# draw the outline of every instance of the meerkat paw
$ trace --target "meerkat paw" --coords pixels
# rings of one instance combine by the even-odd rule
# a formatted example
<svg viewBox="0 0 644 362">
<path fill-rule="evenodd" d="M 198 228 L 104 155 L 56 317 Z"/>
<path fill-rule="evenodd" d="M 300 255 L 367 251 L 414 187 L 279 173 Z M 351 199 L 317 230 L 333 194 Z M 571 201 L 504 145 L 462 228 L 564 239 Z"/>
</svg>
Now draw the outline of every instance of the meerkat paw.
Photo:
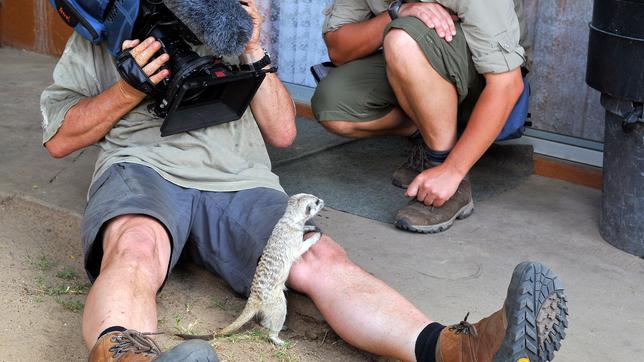
<svg viewBox="0 0 644 362">
<path fill-rule="evenodd" d="M 316 232 L 308 238 L 304 240 L 306 244 L 307 244 L 310 246 L 314 244 L 319 241 L 322 235 L 320 232 Z"/>
<path fill-rule="evenodd" d="M 285 344 L 285 343 L 286 342 L 279 338 L 277 334 L 271 334 L 270 337 L 271 341 L 276 345 L 281 347 L 282 346 Z"/>
</svg>

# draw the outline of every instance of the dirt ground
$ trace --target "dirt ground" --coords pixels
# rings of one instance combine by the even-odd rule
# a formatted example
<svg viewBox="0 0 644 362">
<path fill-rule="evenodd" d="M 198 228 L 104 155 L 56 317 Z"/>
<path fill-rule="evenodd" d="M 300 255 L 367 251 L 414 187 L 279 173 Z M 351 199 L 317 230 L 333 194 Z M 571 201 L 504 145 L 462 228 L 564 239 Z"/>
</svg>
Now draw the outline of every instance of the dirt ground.
<svg viewBox="0 0 644 362">
<path fill-rule="evenodd" d="M 81 319 L 84 299 L 89 287 L 82 265 L 82 255 L 79 237 L 79 216 L 16 197 L 0 198 L 0 272 L 3 276 L 0 281 L 0 318 L 3 322 L 0 332 L 0 361 L 82 361 L 88 358 L 81 338 Z M 158 342 L 164 350 L 180 342 L 174 333 L 195 334 L 210 334 L 231 322 L 243 307 L 245 300 L 235 296 L 222 281 L 194 265 L 188 263 L 176 269 L 158 299 L 159 330 L 166 333 L 158 337 Z M 222 361 L 354 361 L 375 360 L 372 356 L 357 351 L 338 338 L 325 324 L 291 311 L 287 320 L 288 329 L 279 335 L 288 342 L 286 346 L 277 348 L 266 339 L 265 333 L 258 324 L 251 324 L 238 334 L 225 338 L 217 338 L 211 342 Z"/>
</svg>

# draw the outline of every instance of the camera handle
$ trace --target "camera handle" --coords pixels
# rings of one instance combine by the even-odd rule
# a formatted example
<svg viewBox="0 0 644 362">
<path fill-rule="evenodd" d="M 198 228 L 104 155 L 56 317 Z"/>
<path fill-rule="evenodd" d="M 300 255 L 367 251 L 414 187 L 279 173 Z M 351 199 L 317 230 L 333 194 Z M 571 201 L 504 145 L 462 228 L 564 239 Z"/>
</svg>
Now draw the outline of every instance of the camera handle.
<svg viewBox="0 0 644 362">
<path fill-rule="evenodd" d="M 157 92 L 156 87 L 149 77 L 145 73 L 141 67 L 131 54 L 132 48 L 127 48 L 119 53 L 116 58 L 116 66 L 119 73 L 123 79 L 130 85 L 136 89 L 150 96 L 155 96 Z"/>
</svg>

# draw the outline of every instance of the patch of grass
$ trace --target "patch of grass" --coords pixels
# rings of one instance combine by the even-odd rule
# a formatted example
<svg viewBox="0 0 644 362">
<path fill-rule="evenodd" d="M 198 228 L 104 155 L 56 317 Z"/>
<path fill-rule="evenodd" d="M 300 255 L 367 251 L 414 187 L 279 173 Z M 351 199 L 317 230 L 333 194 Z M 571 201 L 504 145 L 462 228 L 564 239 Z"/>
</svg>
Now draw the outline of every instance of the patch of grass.
<svg viewBox="0 0 644 362">
<path fill-rule="evenodd" d="M 273 356 L 281 361 L 290 362 L 295 362 L 300 360 L 296 356 L 292 354 L 290 350 L 295 346 L 295 343 L 289 340 L 285 340 L 283 345 L 276 348 L 278 349 L 274 352 Z"/>
<path fill-rule="evenodd" d="M 77 273 L 70 267 L 65 268 L 54 275 L 63 281 L 52 281 L 53 275 L 47 275 L 44 273 L 35 277 L 34 300 L 35 303 L 42 303 L 45 297 L 51 297 L 54 301 L 65 309 L 76 313 L 81 312 L 85 305 L 74 296 L 85 295 L 89 290 L 90 284 L 85 282 L 81 282 Z M 50 270 L 55 263 L 43 256 L 41 258 L 34 261 L 30 259 L 31 265 L 42 272 Z"/>
<path fill-rule="evenodd" d="M 85 305 L 81 302 L 76 300 L 66 300 L 59 298 L 54 298 L 54 300 L 64 308 L 72 312 L 73 312 L 77 313 L 82 311 Z"/>
<path fill-rule="evenodd" d="M 73 295 L 83 295 L 87 293 L 89 289 L 89 284 L 83 283 L 78 283 L 74 285 L 68 285 L 50 286 L 42 285 L 42 291 L 46 295 L 50 296 Z"/>
<path fill-rule="evenodd" d="M 70 281 L 71 280 L 75 280 L 79 278 L 78 274 L 74 269 L 70 267 L 66 267 L 64 270 L 57 273 L 56 276 L 57 277 L 61 279 Z"/>
<path fill-rule="evenodd" d="M 225 311 L 226 310 L 225 303 L 220 300 L 217 296 L 211 296 L 210 301 L 210 307 L 215 308 L 217 308 Z"/>
<path fill-rule="evenodd" d="M 253 329 L 248 331 L 237 333 L 232 334 L 223 338 L 227 341 L 232 342 L 230 343 L 235 343 L 243 341 L 255 341 L 266 340 L 268 339 L 268 335 L 265 331 L 257 329 Z"/>
<path fill-rule="evenodd" d="M 29 255 L 28 258 L 29 262 L 32 266 L 38 270 L 43 271 L 47 271 L 51 269 L 54 265 L 55 263 L 44 255 L 43 255 L 39 258 L 34 260 Z"/>
<path fill-rule="evenodd" d="M 195 320 L 184 327 L 181 322 L 182 322 L 182 318 L 183 317 L 176 313 L 174 317 L 175 321 L 175 329 L 179 334 L 194 335 L 198 335 L 202 334 L 196 327 L 199 323 L 199 319 Z"/>
</svg>

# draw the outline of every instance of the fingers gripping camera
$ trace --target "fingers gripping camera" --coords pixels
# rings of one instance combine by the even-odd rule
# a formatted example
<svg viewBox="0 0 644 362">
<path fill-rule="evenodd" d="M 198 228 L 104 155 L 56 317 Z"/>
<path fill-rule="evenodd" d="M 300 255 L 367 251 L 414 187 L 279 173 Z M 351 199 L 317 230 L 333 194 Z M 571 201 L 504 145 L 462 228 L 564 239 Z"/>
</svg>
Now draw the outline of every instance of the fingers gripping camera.
<svg viewBox="0 0 644 362">
<path fill-rule="evenodd" d="M 116 63 L 117 69 L 122 78 L 129 84 L 136 89 L 150 96 L 155 96 L 156 92 L 155 84 L 148 76 L 138 63 L 131 53 L 132 48 L 128 48 L 119 53 L 116 58 Z"/>
</svg>

